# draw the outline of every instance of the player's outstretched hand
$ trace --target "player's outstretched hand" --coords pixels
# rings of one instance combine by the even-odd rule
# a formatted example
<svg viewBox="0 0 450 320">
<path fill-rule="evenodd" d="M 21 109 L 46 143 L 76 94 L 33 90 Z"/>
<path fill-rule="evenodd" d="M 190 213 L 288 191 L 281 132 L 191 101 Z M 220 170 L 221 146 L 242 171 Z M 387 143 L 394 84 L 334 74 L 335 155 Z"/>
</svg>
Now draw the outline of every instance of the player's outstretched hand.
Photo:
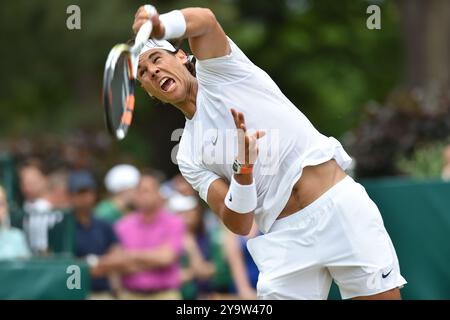
<svg viewBox="0 0 450 320">
<path fill-rule="evenodd" d="M 238 130 L 238 153 L 237 158 L 241 163 L 245 163 L 245 165 L 253 165 L 256 160 L 258 155 L 258 151 L 257 140 L 261 138 L 265 135 L 265 131 L 259 131 L 259 130 L 252 134 L 248 134 L 243 113 L 231 108 L 231 113 L 233 117 L 236 127 Z"/>
<path fill-rule="evenodd" d="M 136 34 L 139 30 L 142 25 L 150 19 L 151 19 L 153 27 L 151 33 L 150 38 L 159 39 L 160 39 L 164 36 L 165 32 L 164 27 L 161 23 L 159 17 L 159 13 L 156 11 L 150 18 L 147 11 L 144 6 L 140 6 L 136 13 L 134 21 L 132 28 L 134 33 Z"/>
</svg>

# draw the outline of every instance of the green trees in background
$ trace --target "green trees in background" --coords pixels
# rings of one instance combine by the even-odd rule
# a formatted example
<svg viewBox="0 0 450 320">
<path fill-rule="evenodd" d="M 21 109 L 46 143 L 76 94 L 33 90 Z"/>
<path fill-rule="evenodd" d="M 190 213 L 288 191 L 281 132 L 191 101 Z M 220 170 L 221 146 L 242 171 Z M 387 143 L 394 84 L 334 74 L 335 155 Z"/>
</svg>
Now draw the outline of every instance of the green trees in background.
<svg viewBox="0 0 450 320">
<path fill-rule="evenodd" d="M 366 9 L 370 3 L 366 1 L 277 1 L 280 5 L 267 1 L 265 6 L 257 5 L 251 1 L 242 0 L 240 6 L 245 26 L 253 27 L 257 31 L 236 32 L 237 39 L 256 63 L 266 69 L 286 94 L 311 120 L 321 130 L 326 134 L 339 136 L 351 128 L 358 122 L 361 107 L 366 101 L 382 99 L 400 80 L 402 56 L 398 21 L 393 3 L 388 1 L 381 3 L 382 17 L 382 30 L 369 30 L 366 26 Z"/>
<path fill-rule="evenodd" d="M 396 175 L 406 175 L 421 178 L 439 177 L 442 169 L 443 159 L 442 152 L 445 144 L 450 144 L 450 95 L 443 93 L 433 96 L 425 94 L 426 90 L 398 90 L 390 95 L 383 104 L 372 103 L 367 105 L 363 111 L 363 120 L 346 138 L 350 153 L 356 158 L 356 175 L 366 177 Z"/>
<path fill-rule="evenodd" d="M 63 140 L 74 133 L 97 132 L 96 138 L 89 142 L 101 144 L 105 150 L 101 154 L 103 159 L 119 159 L 120 155 L 135 159 L 142 164 L 155 166 L 170 175 L 178 170 L 171 160 L 171 152 L 177 141 L 171 141 L 172 130 L 184 126 L 184 117 L 170 106 L 154 104 L 142 90 L 138 90 L 136 116 L 130 134 L 124 142 L 118 143 L 108 140 L 105 133 L 100 95 L 104 62 L 111 47 L 116 43 L 125 41 L 132 36 L 131 27 L 135 12 L 142 1 L 105 0 L 99 1 L 80 0 L 76 1 L 59 0 L 31 1 L 17 0 L 0 5 L 0 31 L 3 44 L 0 80 L 0 131 L 3 141 L 25 136 L 32 139 L 47 135 L 57 135 Z M 349 0 L 336 1 L 322 0 L 229 0 L 169 1 L 152 1 L 161 12 L 188 6 L 204 6 L 212 9 L 228 34 L 247 54 L 253 61 L 271 75 L 283 91 L 311 120 L 323 133 L 340 137 L 360 122 L 363 107 L 367 101 L 383 101 L 389 92 L 402 82 L 403 49 L 399 7 L 394 1 L 375 1 L 381 8 L 382 30 L 370 30 L 366 29 L 366 8 L 373 2 Z M 66 26 L 66 8 L 74 3 L 81 8 L 81 30 L 68 30 Z"/>
<path fill-rule="evenodd" d="M 445 0 L 396 0 L 396 4 L 398 9 L 404 55 L 404 76 L 402 80 L 403 90 L 391 90 L 392 92 L 381 104 L 369 103 L 363 114 L 362 120 L 352 133 L 351 150 L 357 161 L 357 172 L 359 176 L 406 175 L 416 177 L 427 178 L 440 176 L 443 160 L 442 149 L 450 141 L 450 2 Z"/>
</svg>

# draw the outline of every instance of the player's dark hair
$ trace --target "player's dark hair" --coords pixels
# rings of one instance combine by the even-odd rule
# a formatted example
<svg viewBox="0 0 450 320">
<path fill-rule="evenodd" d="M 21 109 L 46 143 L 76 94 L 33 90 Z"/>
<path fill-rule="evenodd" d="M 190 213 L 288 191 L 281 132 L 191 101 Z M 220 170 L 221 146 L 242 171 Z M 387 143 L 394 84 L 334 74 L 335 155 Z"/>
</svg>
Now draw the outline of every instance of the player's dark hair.
<svg viewBox="0 0 450 320">
<path fill-rule="evenodd" d="M 192 75 L 192 76 L 196 77 L 196 73 L 195 62 L 196 61 L 194 56 L 188 56 L 189 61 L 185 65 L 188 70 Z M 179 50 L 178 48 L 177 51 Z"/>
</svg>

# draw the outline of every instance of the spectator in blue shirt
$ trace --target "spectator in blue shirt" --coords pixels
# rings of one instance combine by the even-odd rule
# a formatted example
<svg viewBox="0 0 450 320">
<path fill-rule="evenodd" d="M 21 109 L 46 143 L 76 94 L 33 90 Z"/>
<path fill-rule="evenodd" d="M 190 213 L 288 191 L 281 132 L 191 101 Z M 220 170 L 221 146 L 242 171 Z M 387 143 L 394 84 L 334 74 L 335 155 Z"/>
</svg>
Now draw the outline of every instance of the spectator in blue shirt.
<svg viewBox="0 0 450 320">
<path fill-rule="evenodd" d="M 118 244 L 117 238 L 111 225 L 94 217 L 93 214 L 96 203 L 96 183 L 91 173 L 85 170 L 81 170 L 70 173 L 68 184 L 72 209 L 76 223 L 75 242 L 75 250 L 76 256 L 85 259 L 89 266 L 92 279 L 91 283 L 92 299 L 112 299 L 114 296 L 108 277 L 116 272 L 123 272 L 126 265 L 125 254 Z"/>
</svg>

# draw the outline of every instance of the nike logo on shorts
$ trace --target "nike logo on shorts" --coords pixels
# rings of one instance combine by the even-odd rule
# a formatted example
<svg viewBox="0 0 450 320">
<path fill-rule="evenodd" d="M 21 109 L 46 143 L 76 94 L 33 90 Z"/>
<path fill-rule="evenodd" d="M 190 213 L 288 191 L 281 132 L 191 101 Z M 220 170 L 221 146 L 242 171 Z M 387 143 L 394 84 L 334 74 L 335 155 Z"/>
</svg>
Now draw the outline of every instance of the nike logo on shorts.
<svg viewBox="0 0 450 320">
<path fill-rule="evenodd" d="M 391 269 L 387 274 L 383 274 L 382 272 L 382 277 L 383 279 L 389 276 L 389 275 L 392 271 L 394 269 Z"/>
</svg>

